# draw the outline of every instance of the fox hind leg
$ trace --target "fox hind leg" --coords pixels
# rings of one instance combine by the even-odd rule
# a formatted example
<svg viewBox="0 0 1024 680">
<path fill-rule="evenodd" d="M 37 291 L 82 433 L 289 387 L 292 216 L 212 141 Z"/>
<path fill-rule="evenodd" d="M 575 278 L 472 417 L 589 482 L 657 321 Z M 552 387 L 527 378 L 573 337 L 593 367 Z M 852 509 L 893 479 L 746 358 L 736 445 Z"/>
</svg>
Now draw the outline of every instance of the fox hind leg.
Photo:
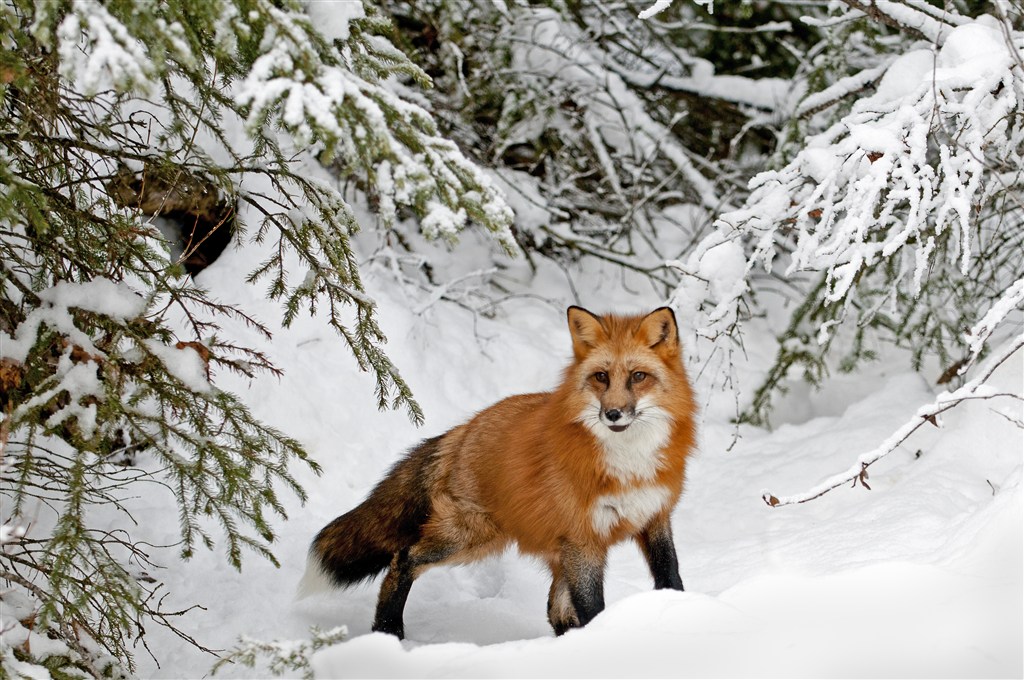
<svg viewBox="0 0 1024 680">
<path fill-rule="evenodd" d="M 393 634 L 400 639 L 404 639 L 404 610 L 411 587 L 416 578 L 426 567 L 443 561 L 455 553 L 457 548 L 453 545 L 440 545 L 435 543 L 421 541 L 412 547 L 399 551 L 394 557 L 381 586 L 372 631 Z"/>
<path fill-rule="evenodd" d="M 412 585 L 416 578 L 430 566 L 451 560 L 467 561 L 500 551 L 505 545 L 498 539 L 494 525 L 484 516 L 461 509 L 453 499 L 443 496 L 434 499 L 431 518 L 423 525 L 421 536 L 411 547 L 400 551 L 395 555 L 381 586 L 374 623 L 371 630 L 393 634 L 404 639 L 403 611 Z"/>
<path fill-rule="evenodd" d="M 404 629 L 403 612 L 414 577 L 414 573 L 409 556 L 409 549 L 404 549 L 395 555 L 381 585 L 374 621 L 372 627 L 372 631 L 388 633 L 396 636 L 400 639 L 404 639 Z"/>
</svg>

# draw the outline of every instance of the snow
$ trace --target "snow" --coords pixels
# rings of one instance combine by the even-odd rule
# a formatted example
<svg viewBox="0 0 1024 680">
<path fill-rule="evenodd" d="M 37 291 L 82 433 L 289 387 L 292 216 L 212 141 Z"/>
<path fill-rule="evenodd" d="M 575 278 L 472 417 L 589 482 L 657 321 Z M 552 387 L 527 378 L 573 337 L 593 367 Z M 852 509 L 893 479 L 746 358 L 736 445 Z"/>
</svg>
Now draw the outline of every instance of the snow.
<svg viewBox="0 0 1024 680">
<path fill-rule="evenodd" d="M 24 526 L 17 526 L 8 524 L 0 524 L 0 544 L 8 542 L 24 536 L 25 530 Z"/>
<path fill-rule="evenodd" d="M 625 84 L 630 72 L 614 72 L 611 65 L 605 66 L 597 56 L 587 50 L 587 41 L 575 26 L 563 21 L 556 11 L 547 8 L 534 8 L 517 23 L 513 59 L 514 68 L 538 77 L 555 77 L 575 89 L 587 93 L 587 105 L 584 110 L 588 128 L 601 131 L 609 148 L 631 144 L 642 150 L 644 155 L 662 155 L 675 165 L 679 172 L 700 196 L 702 204 L 714 210 L 723 204 L 714 187 L 697 169 L 685 149 L 673 142 L 666 128 L 647 114 L 637 94 Z M 710 77 L 686 79 L 686 85 L 698 88 L 710 81 Z"/>
<path fill-rule="evenodd" d="M 179 380 L 191 391 L 203 394 L 210 394 L 213 389 L 208 380 L 206 364 L 197 350 L 193 347 L 186 345 L 178 347 L 168 345 L 156 340 L 147 340 L 143 342 L 150 353 L 155 355 L 165 366 L 170 374 Z"/>
<path fill-rule="evenodd" d="M 999 324 L 1016 308 L 1024 302 L 1024 279 L 1020 279 L 1007 288 L 999 300 L 992 306 L 981 320 L 968 332 L 967 337 L 970 341 L 971 361 L 982 351 L 985 343 Z"/>
<path fill-rule="evenodd" d="M 706 251 L 701 259 L 698 271 L 699 275 L 707 281 L 711 293 L 717 299 L 725 299 L 729 296 L 740 294 L 742 290 L 736 291 L 737 287 L 746 288 L 745 276 L 747 268 L 747 260 L 742 248 L 736 241 L 726 241 Z"/>
<path fill-rule="evenodd" d="M 930 277 L 983 276 L 976 270 L 987 266 L 976 258 L 991 242 L 987 227 L 978 228 L 977 207 L 1006 189 L 1008 180 L 986 170 L 999 159 L 1019 157 L 1019 83 L 1013 73 L 1019 48 L 1020 34 L 1003 36 L 995 19 L 984 17 L 944 28 L 936 46 L 912 50 L 895 59 L 880 77 L 875 92 L 854 102 L 849 113 L 823 132 L 808 138 L 802 151 L 784 169 L 762 172 L 749 183 L 752 194 L 743 208 L 723 214 L 716 223 L 720 233 L 710 235 L 686 264 L 689 272 L 698 270 L 700 256 L 726 238 L 748 246 L 750 267 L 761 261 L 769 272 L 776 261 L 786 264 L 782 277 L 797 277 L 806 272 L 824 272 L 827 284 L 820 298 L 827 304 L 837 304 L 862 321 L 877 304 L 863 285 L 853 285 L 881 261 L 899 267 L 898 281 L 909 284 L 903 294 L 920 295 Z M 710 338 L 731 324 L 741 298 L 727 294 L 697 304 Z M 877 68 L 861 78 L 845 79 L 801 105 L 800 112 L 809 113 L 879 77 Z M 895 11 L 912 25 L 931 31 L 932 18 L 910 7 L 876 4 L 882 12 Z M 825 321 L 816 334 L 821 339 L 832 337 L 834 321 Z M 1010 269 L 997 285 L 1009 284 L 1017 275 Z M 690 291 L 682 291 L 677 297 L 693 297 Z M 945 239 L 955 246 L 942 247 Z"/>
<path fill-rule="evenodd" d="M 692 77 L 684 77 L 665 75 L 659 77 L 658 81 L 661 86 L 670 89 L 697 94 L 701 96 L 717 98 L 770 111 L 778 110 L 785 102 L 793 85 L 790 81 L 779 78 L 766 78 L 756 79 L 732 75 L 715 75 L 713 66 L 705 60 L 694 59 L 694 72 Z M 636 82 L 635 78 L 630 78 L 631 82 Z"/>
<path fill-rule="evenodd" d="M 31 619 L 36 609 L 35 604 L 20 592 L 8 589 L 5 591 L 4 607 L 0 609 L 0 629 L 4 633 L 3 645 L 0 645 L 0 671 L 7 671 L 11 674 L 4 677 L 26 678 L 44 680 L 52 678 L 46 668 L 38 665 L 20 662 L 7 650 L 21 646 L 27 647 L 37 654 L 49 654 L 55 656 L 67 656 L 71 651 L 66 643 L 60 640 L 52 639 L 44 633 L 35 631 L 25 626 L 23 622 Z"/>
<path fill-rule="evenodd" d="M 993 374 L 1001 370 L 1004 362 L 1017 355 L 1024 345 L 1024 335 L 998 349 L 988 361 L 986 367 L 979 369 L 977 376 L 953 392 L 944 391 L 937 395 L 932 403 L 920 407 L 909 420 L 904 423 L 883 442 L 873 449 L 858 456 L 855 463 L 846 472 L 834 475 L 799 496 L 778 498 L 765 492 L 761 496 L 772 506 L 785 505 L 804 502 L 815 498 L 839 486 L 857 480 L 866 487 L 867 468 L 894 451 L 915 432 L 927 423 L 933 423 L 937 428 L 943 425 L 938 416 L 950 407 L 970 399 L 987 399 L 1002 395 L 1017 395 L 1017 387 L 1012 377 L 1008 382 L 1003 392 L 995 388 Z"/>
<path fill-rule="evenodd" d="M 319 677 L 709 677 L 920 676 L 943 677 L 1001 672 L 986 654 L 1007 640 L 1013 618 L 988 619 L 1000 591 L 980 583 L 967 590 L 959 579 L 936 567 L 895 562 L 850 570 L 829 576 L 771 575 L 748 580 L 714 597 L 699 593 L 645 592 L 615 603 L 583 632 L 570 632 L 563 639 L 508 643 L 479 648 L 469 645 L 423 646 L 407 651 L 394 638 L 378 634 L 358 638 L 315 655 L 313 667 Z M 947 614 L 950 605 L 972 614 L 977 627 L 967 631 Z M 977 651 L 965 658 L 958 653 L 968 645 Z M 936 591 L 949 594 L 935 599 Z"/>
<path fill-rule="evenodd" d="M 843 97 L 859 91 L 879 80 L 889 67 L 888 62 L 875 67 L 861 70 L 854 74 L 839 79 L 834 83 L 820 91 L 807 96 L 801 101 L 794 114 L 798 118 L 808 115 Z"/>
<path fill-rule="evenodd" d="M 68 308 L 76 308 L 97 313 L 119 320 L 129 320 L 142 314 L 146 308 L 146 301 L 125 284 L 102 278 L 98 278 L 91 281 L 79 283 L 63 281 L 39 293 L 40 299 L 57 307 Z"/>
<path fill-rule="evenodd" d="M 386 266 L 368 266 L 365 281 L 381 312 L 389 350 L 428 416 L 423 430 L 416 430 L 402 413 L 376 412 L 372 379 L 363 373 L 320 319 L 298 318 L 266 343 L 229 324 L 224 328 L 268 352 L 285 371 L 283 378 L 219 376 L 218 386 L 244 395 L 256 414 L 300 439 L 324 467 L 323 477 L 296 470 L 311 497 L 305 509 L 290 498 L 276 551 L 281 570 L 252 557 L 237 574 L 217 552 L 199 553 L 185 566 L 164 555 L 164 573 L 174 604 L 203 603 L 178 623 L 210 648 L 230 649 L 241 636 L 282 643 L 309 638 L 309 627 L 348 626 L 350 639 L 312 655 L 317 677 L 467 677 L 915 676 L 1013 676 L 1022 673 L 1021 430 L 998 411 L 1020 412 L 1020 402 L 1006 397 L 966 404 L 946 413 L 943 430 L 928 425 L 871 470 L 870 490 L 840 488 L 810 503 L 771 509 L 760 497 L 765 488 L 780 495 L 812 488 L 885 439 L 938 394 L 919 375 L 905 372 L 905 357 L 889 356 L 822 396 L 794 390 L 781 405 L 775 432 L 741 426 L 741 438 L 731 450 L 730 393 L 708 390 L 708 374 L 696 382 L 702 411 L 699 453 L 691 460 L 684 497 L 672 516 L 685 593 L 654 591 L 645 565 L 633 543 L 613 548 L 606 573 L 607 609 L 586 628 L 555 639 L 545 619 L 546 571 L 539 563 L 510 552 L 474 565 L 431 569 L 416 582 L 406 610 L 406 641 L 370 632 L 378 582 L 293 602 L 311 537 L 329 520 L 355 506 L 401 453 L 422 438 L 442 432 L 505 395 L 553 387 L 572 355 L 563 310 L 526 295 L 511 298 L 493 319 L 482 317 L 403 286 Z M 221 296 L 273 319 L 273 307 L 240 281 L 259 256 L 259 245 L 230 250 L 198 279 Z M 214 660 L 153 626 L 147 635 L 164 667 L 140 657 L 142 677 L 198 677 L 207 674 Z M 662 302 L 646 294 L 629 292 L 604 270 L 580 275 L 581 303 L 595 310 L 652 308 Z M 174 540 L 172 500 L 153 494 L 129 502 L 133 515 L 155 545 Z M 488 239 L 466 236 L 451 253 L 438 246 L 430 256 L 455 279 L 460 267 L 479 263 Z M 566 284 L 540 270 L 525 290 L 571 302 Z M 1000 368 L 998 387 L 1020 394 L 1021 354 Z M 266 671 L 225 666 L 218 677 L 264 676 Z M 508 281 L 531 281 L 522 262 L 507 263 Z M 753 357 L 771 349 L 768 343 L 747 348 Z M 741 364 L 750 384 L 755 365 Z"/>
<path fill-rule="evenodd" d="M 427 203 L 427 211 L 421 222 L 421 229 L 428 238 L 444 238 L 453 239 L 465 226 L 467 219 L 465 210 L 460 208 L 454 212 L 447 206 L 435 201 Z"/>
<path fill-rule="evenodd" d="M 638 13 L 638 19 L 645 20 L 660 13 L 672 5 L 672 0 L 655 0 L 654 4 Z"/>
<path fill-rule="evenodd" d="M 1000 31 L 997 23 L 993 17 L 983 16 L 978 21 L 958 27 L 950 33 L 938 55 L 937 64 L 940 70 L 937 77 L 941 77 L 942 69 L 956 69 L 967 79 L 981 78 L 996 73 L 1003 68 L 1008 57 L 1006 40 Z"/>
<path fill-rule="evenodd" d="M 32 345 L 36 341 L 40 325 L 46 325 L 65 334 L 69 340 L 91 355 L 103 356 L 102 352 L 94 347 L 91 339 L 76 327 L 70 309 L 75 308 L 108 316 L 122 321 L 134 318 L 142 314 L 147 308 L 147 302 L 127 285 L 102 278 L 98 278 L 91 281 L 79 283 L 63 281 L 38 293 L 40 300 L 47 304 L 32 311 L 16 329 L 13 337 L 0 330 L 0 357 L 8 357 L 17 361 L 23 361 Z"/>
<path fill-rule="evenodd" d="M 948 29 L 942 22 L 938 21 L 927 13 L 904 4 L 895 2 L 891 0 L 873 0 L 872 7 L 883 15 L 895 20 L 898 24 L 918 31 L 929 41 L 940 45 L 948 34 Z"/>
<path fill-rule="evenodd" d="M 152 76 L 155 69 L 143 45 L 134 39 L 125 27 L 100 4 L 86 0 L 74 0 L 71 11 L 61 23 L 57 31 L 61 75 L 69 81 L 77 83 L 83 93 L 89 96 L 111 89 L 125 91 L 135 87 L 144 92 L 153 87 Z M 83 42 L 87 44 L 88 49 L 83 49 Z"/>
<path fill-rule="evenodd" d="M 326 38 L 340 40 L 346 40 L 349 35 L 349 21 L 365 17 L 365 10 L 361 0 L 308 0 L 303 6 L 318 31 Z"/>
<path fill-rule="evenodd" d="M 66 352 L 59 360 L 56 374 L 60 379 L 57 388 L 48 390 L 46 394 L 50 396 L 66 390 L 71 397 L 68 404 L 64 405 L 45 421 L 47 427 L 54 428 L 69 418 L 74 417 L 83 437 L 87 439 L 94 435 L 96 426 L 96 405 L 91 403 L 82 404 L 81 400 L 85 397 L 103 398 L 105 394 L 105 387 L 97 375 L 96 365 L 92 362 L 73 363 Z"/>
</svg>

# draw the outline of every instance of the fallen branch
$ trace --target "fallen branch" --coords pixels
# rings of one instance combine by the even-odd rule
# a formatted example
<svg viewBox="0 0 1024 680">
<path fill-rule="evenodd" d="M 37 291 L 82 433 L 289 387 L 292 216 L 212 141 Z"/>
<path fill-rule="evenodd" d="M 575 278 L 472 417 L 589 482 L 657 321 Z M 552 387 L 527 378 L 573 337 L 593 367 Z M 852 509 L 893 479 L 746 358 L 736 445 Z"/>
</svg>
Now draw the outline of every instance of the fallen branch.
<svg viewBox="0 0 1024 680">
<path fill-rule="evenodd" d="M 894 432 L 888 439 L 875 449 L 859 456 L 856 462 L 846 471 L 831 477 L 804 493 L 780 498 L 766 491 L 762 492 L 762 498 L 769 506 L 774 507 L 803 503 L 820 497 L 834 489 L 847 484 L 854 486 L 859 484 L 870 490 L 866 482 L 868 467 L 891 453 L 902 444 L 918 429 L 927 423 L 939 426 L 938 415 L 957 406 L 965 401 L 1003 397 L 1024 399 L 1020 394 L 996 391 L 985 383 L 1000 366 L 1024 346 L 1024 334 L 1020 334 L 1002 353 L 991 358 L 979 375 L 952 393 L 943 392 L 932 403 L 920 408 L 912 418 Z"/>
</svg>

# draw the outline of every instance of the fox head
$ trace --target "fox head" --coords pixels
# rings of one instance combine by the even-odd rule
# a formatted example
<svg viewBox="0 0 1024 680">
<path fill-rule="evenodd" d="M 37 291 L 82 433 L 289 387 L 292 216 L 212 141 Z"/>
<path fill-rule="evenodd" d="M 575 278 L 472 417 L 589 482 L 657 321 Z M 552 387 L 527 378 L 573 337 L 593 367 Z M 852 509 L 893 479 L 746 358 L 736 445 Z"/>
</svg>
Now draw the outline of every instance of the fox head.
<svg viewBox="0 0 1024 680">
<path fill-rule="evenodd" d="M 665 421 L 673 399 L 689 398 L 689 390 L 681 358 L 681 348 L 675 316 L 669 307 L 661 307 L 646 315 L 635 316 L 597 315 L 574 305 L 567 312 L 575 360 L 568 374 L 575 384 L 580 398 L 580 420 L 602 439 L 638 426 L 643 427 L 655 420 Z"/>
</svg>

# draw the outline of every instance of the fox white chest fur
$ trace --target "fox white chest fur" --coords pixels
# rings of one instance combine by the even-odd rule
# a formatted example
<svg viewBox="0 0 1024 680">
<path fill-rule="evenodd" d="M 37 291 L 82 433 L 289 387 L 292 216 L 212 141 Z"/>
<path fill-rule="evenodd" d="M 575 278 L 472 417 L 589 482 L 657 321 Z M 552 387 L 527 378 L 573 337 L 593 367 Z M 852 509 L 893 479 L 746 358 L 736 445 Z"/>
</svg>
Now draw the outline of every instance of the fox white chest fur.
<svg viewBox="0 0 1024 680">
<path fill-rule="evenodd" d="M 637 528 L 643 527 L 671 502 L 671 491 L 660 484 L 633 488 L 620 493 L 601 496 L 595 501 L 591 514 L 593 529 L 600 535 L 607 535 L 623 521 Z"/>
</svg>

